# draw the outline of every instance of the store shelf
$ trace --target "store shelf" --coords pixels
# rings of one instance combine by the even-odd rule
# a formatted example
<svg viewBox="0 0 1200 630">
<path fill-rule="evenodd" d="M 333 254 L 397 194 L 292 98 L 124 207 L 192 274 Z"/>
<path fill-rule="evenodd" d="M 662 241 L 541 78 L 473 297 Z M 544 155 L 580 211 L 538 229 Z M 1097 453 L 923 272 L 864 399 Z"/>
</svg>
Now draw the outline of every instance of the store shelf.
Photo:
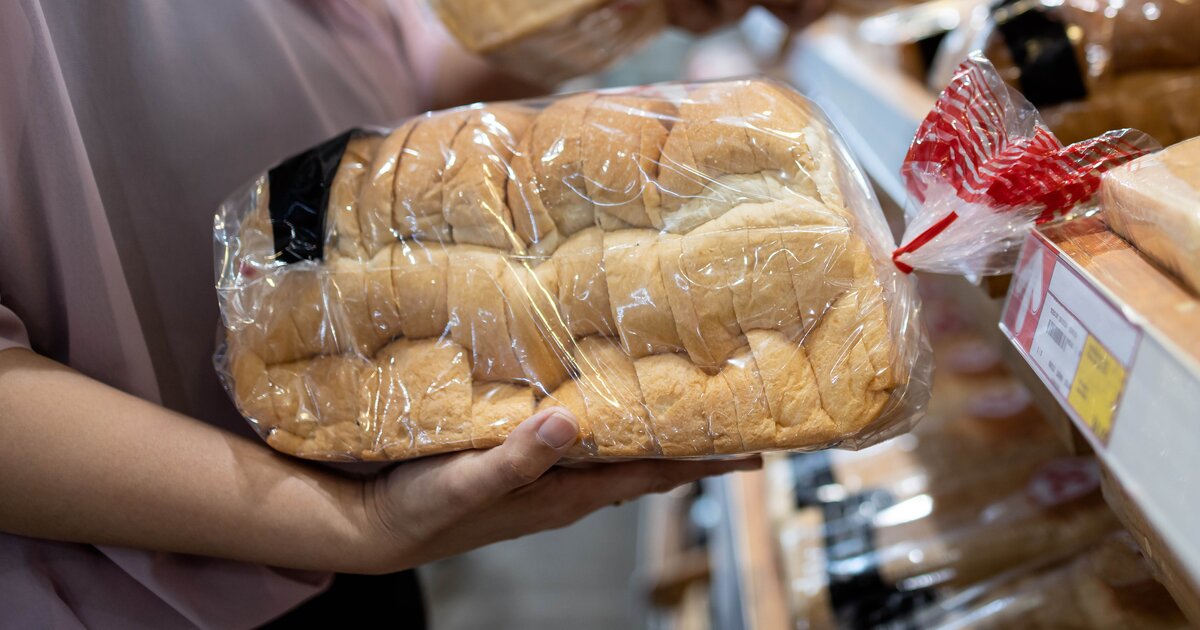
<svg viewBox="0 0 1200 630">
<path fill-rule="evenodd" d="M 1140 533 L 1148 555 L 1159 564 L 1181 605 L 1196 619 L 1200 610 L 1194 603 L 1200 576 L 1200 512 L 1195 506 L 1200 496 L 1200 332 L 1200 302 L 1096 218 L 1086 218 L 1034 231 L 1025 243 L 1001 320 L 1001 329 L 1096 452 L 1111 479 L 1110 502 L 1129 527 Z"/>
<path fill-rule="evenodd" d="M 706 492 L 722 506 L 721 517 L 710 538 L 710 554 L 712 570 L 713 627 L 731 630 L 769 630 L 788 627 L 790 618 L 783 590 L 782 576 L 769 526 L 766 505 L 765 475 L 761 470 L 729 475 L 705 481 Z"/>
</svg>

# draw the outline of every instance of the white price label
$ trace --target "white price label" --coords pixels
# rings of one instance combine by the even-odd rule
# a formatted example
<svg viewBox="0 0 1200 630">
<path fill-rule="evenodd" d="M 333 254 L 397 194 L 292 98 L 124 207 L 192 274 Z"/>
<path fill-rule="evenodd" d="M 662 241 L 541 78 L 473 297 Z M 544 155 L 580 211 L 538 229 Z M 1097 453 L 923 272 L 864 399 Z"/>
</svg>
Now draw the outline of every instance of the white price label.
<svg viewBox="0 0 1200 630">
<path fill-rule="evenodd" d="M 1002 328 L 1076 423 L 1086 427 L 1102 442 L 1106 442 L 1119 406 L 1126 379 L 1141 339 L 1141 331 L 1066 259 L 1062 258 L 1048 242 L 1034 233 L 1029 238 L 1019 259 L 1001 323 Z"/>
<path fill-rule="evenodd" d="M 1069 395 L 1088 333 L 1086 328 L 1052 295 L 1048 295 L 1032 341 L 1030 357 L 1040 367 L 1052 386 L 1064 399 Z"/>
</svg>

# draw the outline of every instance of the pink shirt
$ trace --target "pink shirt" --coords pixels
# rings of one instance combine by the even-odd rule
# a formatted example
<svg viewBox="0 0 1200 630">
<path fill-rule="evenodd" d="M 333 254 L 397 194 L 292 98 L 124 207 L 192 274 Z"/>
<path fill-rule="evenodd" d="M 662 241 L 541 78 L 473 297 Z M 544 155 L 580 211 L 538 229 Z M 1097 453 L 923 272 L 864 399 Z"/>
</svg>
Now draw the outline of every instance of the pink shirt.
<svg viewBox="0 0 1200 630">
<path fill-rule="evenodd" d="M 24 345 L 108 384 L 229 430 L 250 433 L 217 381 L 211 360 L 218 320 L 213 278 L 212 221 L 223 196 L 278 160 L 358 124 L 386 124 L 425 108 L 438 36 L 415 0 L 204 0 L 195 2 L 8 0 L 0 3 L 0 350 Z M 0 534 L 0 627 L 250 627 L 270 619 L 326 588 L 330 576 L 209 559 L 48 542 Z"/>
</svg>

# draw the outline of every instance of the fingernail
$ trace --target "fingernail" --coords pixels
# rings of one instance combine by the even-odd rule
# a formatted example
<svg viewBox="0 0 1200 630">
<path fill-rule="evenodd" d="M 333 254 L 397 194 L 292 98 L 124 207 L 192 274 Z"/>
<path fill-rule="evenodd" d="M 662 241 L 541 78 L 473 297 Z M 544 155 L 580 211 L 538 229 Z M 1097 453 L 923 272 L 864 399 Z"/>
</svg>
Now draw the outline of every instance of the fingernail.
<svg viewBox="0 0 1200 630">
<path fill-rule="evenodd" d="M 572 444 L 578 435 L 578 429 L 577 425 L 561 413 L 555 412 L 548 416 L 539 428 L 537 434 L 540 440 L 548 446 L 556 450 L 562 449 Z"/>
</svg>

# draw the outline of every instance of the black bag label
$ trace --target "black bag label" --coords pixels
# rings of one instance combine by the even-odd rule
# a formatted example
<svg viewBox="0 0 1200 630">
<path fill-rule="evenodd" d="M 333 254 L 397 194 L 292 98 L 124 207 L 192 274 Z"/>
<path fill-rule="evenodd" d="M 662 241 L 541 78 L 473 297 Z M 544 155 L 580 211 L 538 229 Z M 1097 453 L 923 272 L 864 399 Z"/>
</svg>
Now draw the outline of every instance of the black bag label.
<svg viewBox="0 0 1200 630">
<path fill-rule="evenodd" d="M 356 130 L 351 130 L 281 162 L 268 172 L 269 194 L 269 212 L 276 256 L 286 264 L 307 260 L 322 260 L 323 254 L 325 224 L 331 186 L 339 164 L 349 141 Z"/>
</svg>

